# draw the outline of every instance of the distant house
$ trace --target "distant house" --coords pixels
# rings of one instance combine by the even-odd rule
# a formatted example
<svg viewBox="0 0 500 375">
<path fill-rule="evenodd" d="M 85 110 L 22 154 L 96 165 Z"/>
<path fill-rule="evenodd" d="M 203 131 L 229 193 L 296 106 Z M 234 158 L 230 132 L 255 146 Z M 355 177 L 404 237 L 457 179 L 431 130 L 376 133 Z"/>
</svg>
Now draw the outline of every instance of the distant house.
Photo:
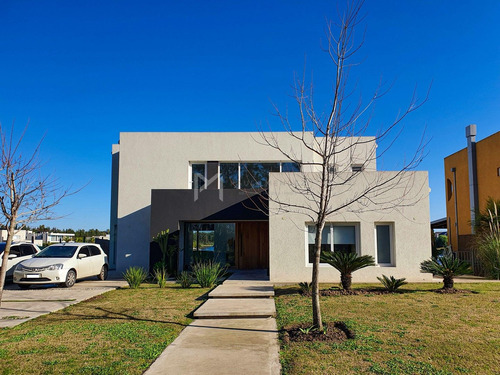
<svg viewBox="0 0 500 375">
<path fill-rule="evenodd" d="M 16 231 L 13 238 L 13 242 L 22 242 L 26 241 L 29 236 L 31 232 L 29 231 L 23 230 L 20 230 Z M 0 242 L 6 242 L 7 240 L 8 232 L 9 231 L 1 229 L 0 232 L 1 241 Z"/>
<path fill-rule="evenodd" d="M 305 214 L 281 212 L 271 205 L 269 211 L 252 209 L 251 200 L 256 188 L 268 189 L 269 194 L 281 194 L 292 202 L 307 204 L 304 196 L 291 192 L 286 178 L 309 173 L 317 173 L 316 154 L 298 141 L 284 133 L 274 133 L 285 149 L 291 149 L 302 158 L 301 165 L 290 163 L 279 151 L 258 142 L 259 133 L 167 133 L 120 133 L 120 143 L 112 146 L 111 230 L 109 256 L 111 267 L 121 272 L 132 265 L 150 268 L 160 257 L 152 238 L 159 232 L 166 229 L 177 236 L 179 252 L 178 270 L 186 269 L 196 259 L 215 259 L 236 269 L 268 269 L 271 282 L 293 282 L 311 280 L 312 248 L 315 235 L 310 219 Z M 411 280 L 430 280 L 431 275 L 420 273 L 420 262 L 431 256 L 428 186 L 427 172 L 402 172 L 413 178 L 415 183 L 409 187 L 396 187 L 383 192 L 385 199 L 399 201 L 406 197 L 420 197 L 414 205 L 404 205 L 382 213 L 377 205 L 367 201 L 362 213 L 347 208 L 329 215 L 322 236 L 322 251 L 354 252 L 373 256 L 379 266 L 362 269 L 356 275 L 356 281 L 376 282 L 381 273 Z M 376 159 L 366 155 L 373 155 L 376 145 L 373 137 L 366 137 L 357 147 L 340 154 L 332 168 L 347 174 L 352 181 L 351 187 L 338 189 L 332 198 L 339 205 L 355 191 L 377 178 L 389 178 L 399 172 L 377 171 Z M 338 281 L 338 272 L 325 263 L 320 274 L 321 282 Z M 321 139 L 308 132 L 313 143 L 320 144 Z M 353 142 L 346 137 L 345 142 Z"/>
<path fill-rule="evenodd" d="M 500 131 L 476 142 L 476 125 L 468 125 L 466 129 L 467 147 L 460 150 L 444 158 L 446 197 L 447 227 L 449 242 L 453 250 L 469 250 L 472 246 L 471 237 L 474 233 L 474 222 L 476 213 L 484 210 L 488 198 L 500 199 Z"/>
</svg>

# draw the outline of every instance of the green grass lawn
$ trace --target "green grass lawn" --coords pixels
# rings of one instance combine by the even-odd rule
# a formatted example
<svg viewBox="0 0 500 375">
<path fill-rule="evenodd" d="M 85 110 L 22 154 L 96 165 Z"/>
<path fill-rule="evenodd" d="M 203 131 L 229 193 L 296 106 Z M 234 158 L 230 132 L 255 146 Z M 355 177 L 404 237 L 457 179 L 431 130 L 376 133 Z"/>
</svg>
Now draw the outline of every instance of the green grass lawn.
<svg viewBox="0 0 500 375">
<path fill-rule="evenodd" d="M 286 374 L 431 374 L 500 374 L 500 283 L 473 284 L 456 284 L 457 288 L 470 290 L 474 293 L 454 294 L 438 294 L 431 291 L 441 286 L 437 284 L 409 284 L 402 288 L 406 293 L 387 295 L 369 295 L 320 297 L 324 322 L 342 320 L 355 330 L 357 338 L 341 343 L 291 343 L 281 348 L 282 371 Z M 276 287 L 276 302 L 279 328 L 297 322 L 312 322 L 310 298 L 298 295 L 298 287 Z M 376 285 L 355 285 L 354 288 L 372 286 Z M 329 286 L 321 285 L 322 289 Z"/>
<path fill-rule="evenodd" d="M 192 321 L 186 316 L 205 300 L 208 290 L 197 287 L 182 289 L 170 283 L 164 290 L 152 285 L 145 284 L 139 289 L 118 289 L 68 307 L 62 310 L 27 322 L 16 327 L 0 329 L 0 374 L 141 374 L 179 334 L 184 327 Z"/>
</svg>

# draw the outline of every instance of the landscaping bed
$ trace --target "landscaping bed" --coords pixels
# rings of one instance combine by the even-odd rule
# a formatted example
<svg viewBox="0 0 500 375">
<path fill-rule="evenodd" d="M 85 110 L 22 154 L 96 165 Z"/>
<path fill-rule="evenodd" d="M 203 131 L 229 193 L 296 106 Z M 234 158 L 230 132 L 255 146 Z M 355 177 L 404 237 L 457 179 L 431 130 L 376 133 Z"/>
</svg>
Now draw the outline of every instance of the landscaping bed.
<svg viewBox="0 0 500 375">
<path fill-rule="evenodd" d="M 144 284 L 138 289 L 125 288 L 111 291 L 53 313 L 38 318 L 12 328 L 0 329 L 0 368 L 2 374 L 38 373 L 45 374 L 142 374 L 149 366 L 191 321 L 188 315 L 205 300 L 208 290 L 197 287 L 183 289 L 172 283 L 161 289 L 154 285 Z"/>
<path fill-rule="evenodd" d="M 328 285 L 321 285 L 321 290 L 332 290 L 334 294 L 320 297 L 324 323 L 343 321 L 355 334 L 355 338 L 334 341 L 321 341 L 316 338 L 292 340 L 289 331 L 287 339 L 285 332 L 293 327 L 304 330 L 312 325 L 311 298 L 301 295 L 299 286 L 276 287 L 277 322 L 280 330 L 282 373 L 287 374 L 440 374 L 497 374 L 500 357 L 500 283 L 479 283 L 475 284 L 456 284 L 458 292 L 441 294 L 434 292 L 441 289 L 441 284 L 409 284 L 402 287 L 400 293 L 373 293 L 377 285 L 355 285 L 353 294 L 346 295 Z"/>
</svg>

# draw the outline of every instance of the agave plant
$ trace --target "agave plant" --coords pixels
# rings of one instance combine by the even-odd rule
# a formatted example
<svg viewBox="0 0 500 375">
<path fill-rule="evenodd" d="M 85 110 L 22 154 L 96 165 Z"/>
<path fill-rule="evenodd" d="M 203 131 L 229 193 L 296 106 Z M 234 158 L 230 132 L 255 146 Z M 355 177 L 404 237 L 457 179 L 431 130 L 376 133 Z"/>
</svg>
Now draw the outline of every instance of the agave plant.
<svg viewBox="0 0 500 375">
<path fill-rule="evenodd" d="M 352 273 L 358 270 L 366 267 L 375 265 L 374 259 L 372 256 L 366 255 L 360 256 L 355 253 L 331 252 L 326 252 L 321 254 L 321 261 L 329 264 L 341 273 L 341 285 L 344 290 L 350 290 L 352 282 Z"/>
<path fill-rule="evenodd" d="M 396 291 L 399 288 L 407 283 L 405 278 L 398 279 L 394 278 L 394 276 L 387 277 L 386 275 L 382 275 L 382 277 L 377 277 L 378 280 L 382 283 L 386 290 L 392 293 Z"/>
<path fill-rule="evenodd" d="M 139 288 L 140 284 L 144 282 L 148 276 L 148 273 L 144 268 L 140 267 L 129 267 L 123 275 L 124 279 L 126 280 L 130 287 L 134 289 Z"/>
<path fill-rule="evenodd" d="M 192 265 L 192 273 L 197 282 L 199 283 L 202 288 L 211 288 L 216 285 L 220 277 L 222 277 L 226 272 L 226 268 L 219 263 L 215 261 L 208 261 L 204 262 L 198 262 Z"/>
<path fill-rule="evenodd" d="M 183 288 L 189 288 L 193 282 L 194 281 L 192 276 L 190 272 L 186 271 L 182 271 L 177 277 L 177 283 L 179 283 L 182 289 Z"/>
<path fill-rule="evenodd" d="M 434 274 L 443 277 L 443 289 L 454 289 L 454 277 L 457 276 L 464 275 L 472 273 L 469 263 L 461 260 L 455 257 L 452 251 L 448 249 L 439 257 L 426 260 L 421 263 L 421 272 Z"/>
</svg>

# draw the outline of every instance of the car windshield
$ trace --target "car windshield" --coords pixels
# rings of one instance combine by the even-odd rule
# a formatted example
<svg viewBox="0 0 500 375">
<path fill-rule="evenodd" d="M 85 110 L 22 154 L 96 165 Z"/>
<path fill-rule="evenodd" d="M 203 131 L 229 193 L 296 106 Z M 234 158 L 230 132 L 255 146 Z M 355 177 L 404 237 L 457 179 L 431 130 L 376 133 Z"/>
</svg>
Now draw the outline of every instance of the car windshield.
<svg viewBox="0 0 500 375">
<path fill-rule="evenodd" d="M 4 250 L 6 246 L 6 243 L 0 243 L 0 254 L 3 253 Z"/>
<path fill-rule="evenodd" d="M 46 248 L 36 255 L 33 257 L 40 258 L 71 258 L 75 253 L 77 249 L 77 246 L 68 246 L 56 245 L 54 246 L 50 246 Z"/>
</svg>

